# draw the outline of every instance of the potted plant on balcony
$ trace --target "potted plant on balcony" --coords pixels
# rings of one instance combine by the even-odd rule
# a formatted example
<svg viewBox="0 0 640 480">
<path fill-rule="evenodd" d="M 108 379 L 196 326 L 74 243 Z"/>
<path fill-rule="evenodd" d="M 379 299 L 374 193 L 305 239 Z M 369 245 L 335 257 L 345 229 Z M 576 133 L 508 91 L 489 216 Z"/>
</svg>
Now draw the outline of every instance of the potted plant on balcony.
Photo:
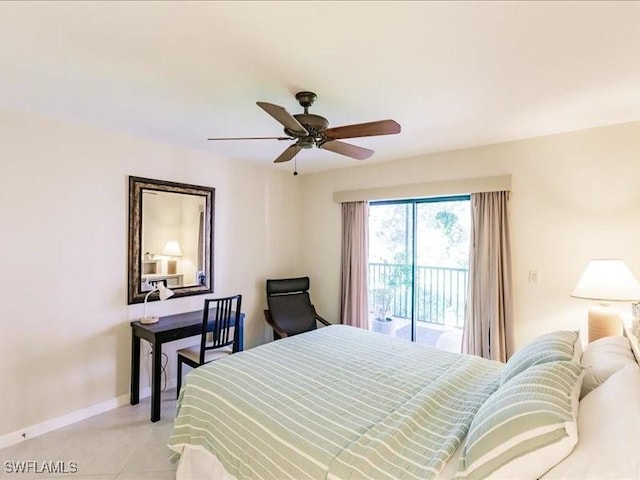
<svg viewBox="0 0 640 480">
<path fill-rule="evenodd" d="M 383 287 L 372 290 L 373 310 L 373 322 L 372 329 L 373 331 L 390 335 L 395 335 L 396 326 L 392 314 L 392 306 L 394 302 L 398 288 L 409 283 L 410 273 L 410 267 L 402 258 L 397 265 L 393 265 L 389 277 L 385 279 Z"/>
<path fill-rule="evenodd" d="M 391 316 L 391 304 L 393 297 L 394 289 L 388 287 L 384 287 L 373 290 L 372 294 L 373 302 L 373 311 L 374 315 L 372 327 L 372 331 L 394 336 L 395 332 L 395 327 L 393 319 Z"/>
<path fill-rule="evenodd" d="M 386 286 L 384 287 L 375 289 L 372 291 L 373 307 L 374 318 L 377 320 L 384 321 L 388 320 L 391 315 L 391 309 L 393 298 L 394 288 L 390 286 Z"/>
</svg>

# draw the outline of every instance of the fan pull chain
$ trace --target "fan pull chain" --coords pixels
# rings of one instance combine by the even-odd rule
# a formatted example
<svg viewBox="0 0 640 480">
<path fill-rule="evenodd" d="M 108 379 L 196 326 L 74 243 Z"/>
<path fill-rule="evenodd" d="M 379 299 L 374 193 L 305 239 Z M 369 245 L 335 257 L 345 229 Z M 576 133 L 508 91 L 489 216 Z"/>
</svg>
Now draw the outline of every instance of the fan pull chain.
<svg viewBox="0 0 640 480">
<path fill-rule="evenodd" d="M 294 157 L 294 170 L 293 175 L 296 176 L 298 175 L 297 168 L 297 157 L 298 153 L 297 151 Z"/>
</svg>

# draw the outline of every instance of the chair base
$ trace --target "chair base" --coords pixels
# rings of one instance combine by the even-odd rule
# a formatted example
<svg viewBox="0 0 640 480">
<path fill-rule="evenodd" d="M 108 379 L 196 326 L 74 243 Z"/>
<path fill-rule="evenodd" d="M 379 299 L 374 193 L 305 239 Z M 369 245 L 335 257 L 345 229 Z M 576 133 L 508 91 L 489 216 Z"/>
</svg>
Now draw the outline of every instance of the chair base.
<svg viewBox="0 0 640 480">
<path fill-rule="evenodd" d="M 233 353 L 233 349 L 229 346 L 214 350 L 209 350 L 205 355 L 205 362 L 201 364 L 199 361 L 199 352 L 200 346 L 195 346 L 182 349 L 177 351 L 177 389 L 176 398 L 178 398 L 180 393 L 182 381 L 182 363 L 186 364 L 192 368 L 197 368 L 202 365 L 206 364 Z M 198 356 L 197 360 L 193 357 Z"/>
<path fill-rule="evenodd" d="M 177 373 L 176 398 L 179 398 L 180 393 L 182 384 L 182 363 L 186 364 L 192 368 L 196 368 L 201 365 L 197 362 L 195 362 L 189 358 L 183 355 L 178 351 L 177 354 Z"/>
</svg>

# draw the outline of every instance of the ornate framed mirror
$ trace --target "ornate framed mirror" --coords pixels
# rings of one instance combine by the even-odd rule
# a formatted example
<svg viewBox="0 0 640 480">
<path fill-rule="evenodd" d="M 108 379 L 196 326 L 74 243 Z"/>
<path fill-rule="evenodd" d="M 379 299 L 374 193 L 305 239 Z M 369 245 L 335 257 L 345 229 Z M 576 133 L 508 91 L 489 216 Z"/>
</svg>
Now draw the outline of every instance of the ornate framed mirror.
<svg viewBox="0 0 640 480">
<path fill-rule="evenodd" d="M 172 298 L 213 292 L 213 248 L 215 188 L 130 176 L 129 181 L 129 238 L 128 261 L 128 304 L 142 303 L 155 282 L 160 282 L 175 293 Z M 158 300 L 158 291 L 149 296 L 148 301 Z"/>
</svg>

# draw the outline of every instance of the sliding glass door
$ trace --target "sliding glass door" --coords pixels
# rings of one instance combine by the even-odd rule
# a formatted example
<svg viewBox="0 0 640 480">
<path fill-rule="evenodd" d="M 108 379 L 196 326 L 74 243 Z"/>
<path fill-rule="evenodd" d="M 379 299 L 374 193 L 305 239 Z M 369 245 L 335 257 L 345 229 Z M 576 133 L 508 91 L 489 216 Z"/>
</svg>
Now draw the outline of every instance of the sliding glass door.
<svg viewBox="0 0 640 480">
<path fill-rule="evenodd" d="M 403 337 L 408 339 L 412 339 L 413 281 L 414 233 L 414 219 L 412 203 L 403 202 L 380 202 L 370 204 L 369 215 L 369 300 L 371 329 L 376 332 Z"/>
<path fill-rule="evenodd" d="M 371 330 L 434 346 L 445 332 L 455 345 L 463 325 L 468 276 L 470 209 L 468 195 L 453 197 L 374 202 L 370 205 L 369 228 L 369 297 Z"/>
</svg>

